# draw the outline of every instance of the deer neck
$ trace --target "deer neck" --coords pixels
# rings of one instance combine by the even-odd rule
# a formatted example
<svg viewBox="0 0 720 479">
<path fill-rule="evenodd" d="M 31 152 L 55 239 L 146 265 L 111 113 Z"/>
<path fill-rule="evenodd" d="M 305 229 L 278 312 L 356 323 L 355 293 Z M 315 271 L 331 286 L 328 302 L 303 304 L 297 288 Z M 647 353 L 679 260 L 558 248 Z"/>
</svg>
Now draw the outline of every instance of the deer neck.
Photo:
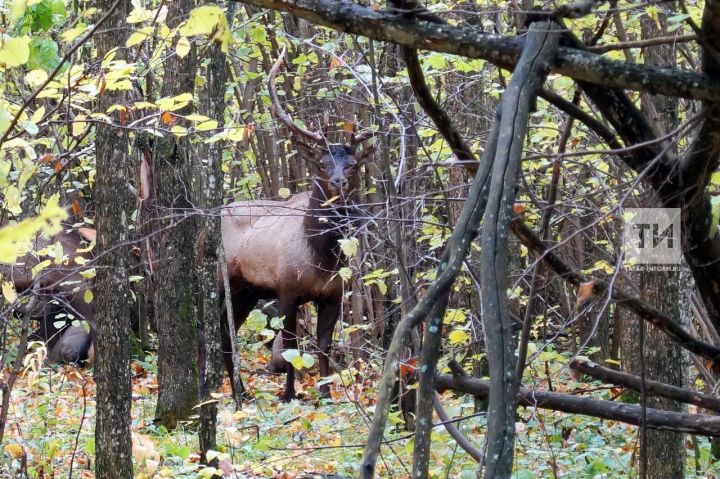
<svg viewBox="0 0 720 479">
<path fill-rule="evenodd" d="M 336 271 L 347 263 L 341 253 L 338 240 L 342 239 L 350 226 L 350 220 L 347 212 L 353 207 L 343 204 L 337 204 L 337 200 L 333 202 L 326 200 L 327 196 L 320 186 L 316 183 L 311 193 L 306 214 L 304 220 L 304 224 L 309 245 L 320 268 L 330 271 Z"/>
</svg>

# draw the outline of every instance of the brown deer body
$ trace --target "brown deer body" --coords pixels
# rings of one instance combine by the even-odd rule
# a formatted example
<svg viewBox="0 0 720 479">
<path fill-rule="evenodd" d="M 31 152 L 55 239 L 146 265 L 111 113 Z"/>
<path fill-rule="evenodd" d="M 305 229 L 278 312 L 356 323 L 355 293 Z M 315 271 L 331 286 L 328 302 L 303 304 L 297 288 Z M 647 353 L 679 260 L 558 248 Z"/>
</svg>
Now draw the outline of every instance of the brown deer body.
<svg viewBox="0 0 720 479">
<path fill-rule="evenodd" d="M 371 136 L 369 132 L 353 137 L 349 145 L 328 145 L 323 136 L 303 129 L 294 124 L 281 107 L 274 86 L 274 79 L 283 59 L 284 51 L 271 70 L 268 85 L 275 116 L 293 132 L 313 141 L 317 146 L 308 159 L 316 169 L 310 193 L 298 194 L 286 201 L 247 201 L 233 203 L 224 208 L 221 222 L 222 239 L 228 266 L 228 274 L 236 329 L 242 324 L 259 299 L 277 298 L 279 315 L 284 317 L 282 336 L 285 350 L 298 348 L 296 331 L 298 306 L 311 301 L 315 302 L 318 311 L 317 326 L 318 362 L 321 376 L 329 375 L 329 353 L 333 331 L 341 311 L 343 292 L 343 283 L 337 272 L 345 263 L 338 243 L 351 223 L 360 185 L 358 164 L 373 151 L 370 147 L 356 157 L 356 146 Z M 222 340 L 226 367 L 232 378 L 231 336 L 225 325 Z M 293 367 L 288 364 L 286 385 L 283 399 L 290 400 L 295 396 Z M 322 392 L 327 393 L 326 385 Z"/>
<path fill-rule="evenodd" d="M 64 363 L 81 363 L 89 359 L 92 349 L 92 335 L 84 325 L 72 325 L 72 319 L 87 321 L 93 329 L 95 322 L 95 311 L 92 303 L 88 304 L 84 299 L 85 292 L 90 288 L 89 281 L 80 274 L 80 268 L 74 260 L 79 255 L 89 258 L 93 253 L 77 253 L 95 239 L 95 231 L 88 228 L 81 228 L 77 230 L 66 230 L 50 238 L 39 235 L 34 239 L 33 250 L 38 251 L 57 242 L 62 245 L 63 252 L 68 258 L 67 264 L 59 265 L 54 263 L 42 270 L 33 278 L 32 269 L 44 259 L 30 252 L 19 258 L 12 265 L 0 264 L 0 274 L 4 280 L 11 281 L 18 293 L 34 295 L 28 306 L 19 307 L 40 324 L 31 334 L 29 339 L 45 341 L 49 351 L 48 359 L 53 362 Z"/>
<path fill-rule="evenodd" d="M 239 327 L 260 299 L 277 298 L 279 315 L 284 317 L 283 331 L 284 349 L 297 349 L 297 310 L 300 305 L 312 301 L 316 303 L 318 312 L 317 333 L 319 356 L 318 360 L 321 377 L 329 374 L 329 352 L 333 331 L 341 311 L 343 284 L 336 271 L 345 264 L 338 244 L 349 221 L 348 212 L 358 185 L 357 164 L 352 149 L 344 146 L 331 146 L 323 161 L 324 169 L 315 180 L 312 193 L 296 195 L 286 202 L 270 201 L 250 201 L 234 203 L 224 208 L 222 220 L 222 237 L 227 259 L 235 325 Z M 231 375 L 233 371 L 229 330 L 223 328 L 223 346 L 226 367 Z M 284 400 L 294 398 L 294 370 L 289 366 Z"/>
</svg>

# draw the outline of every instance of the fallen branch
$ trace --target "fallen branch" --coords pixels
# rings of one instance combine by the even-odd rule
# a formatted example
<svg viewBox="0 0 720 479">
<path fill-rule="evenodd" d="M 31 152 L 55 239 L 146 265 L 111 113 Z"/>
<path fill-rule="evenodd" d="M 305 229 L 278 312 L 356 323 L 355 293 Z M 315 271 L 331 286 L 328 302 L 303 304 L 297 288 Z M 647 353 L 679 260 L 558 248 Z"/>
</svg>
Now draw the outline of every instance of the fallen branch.
<svg viewBox="0 0 720 479">
<path fill-rule="evenodd" d="M 662 397 L 720 412 L 720 399 L 715 397 L 697 392 L 651 380 L 644 379 L 644 392 L 647 396 Z M 605 367 L 584 358 L 575 357 L 570 363 L 570 367 L 601 381 L 629 388 L 641 392 L 641 378 L 636 375 Z"/>
<path fill-rule="evenodd" d="M 559 393 L 544 391 L 538 391 L 521 388 L 518 393 L 517 400 L 519 404 L 526 407 L 539 408 L 568 413 L 590 416 L 608 420 L 612 420 L 637 426 L 641 420 L 642 412 L 640 406 L 599 399 L 580 397 Z M 696 415 L 652 409 L 646 409 L 646 427 L 653 429 L 716 437 L 720 436 L 720 416 Z M 449 390 L 470 394 L 481 399 L 487 398 L 489 394 L 489 383 L 485 381 L 465 376 L 438 375 L 436 379 L 436 387 L 439 393 Z"/>
</svg>

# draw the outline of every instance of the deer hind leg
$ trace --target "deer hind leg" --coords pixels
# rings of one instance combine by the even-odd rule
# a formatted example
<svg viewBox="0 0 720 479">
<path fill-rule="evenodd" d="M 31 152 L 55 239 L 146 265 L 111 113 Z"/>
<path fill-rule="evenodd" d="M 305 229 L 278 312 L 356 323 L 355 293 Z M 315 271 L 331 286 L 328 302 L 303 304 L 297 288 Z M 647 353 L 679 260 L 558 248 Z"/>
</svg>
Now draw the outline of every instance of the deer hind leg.
<svg viewBox="0 0 720 479">
<path fill-rule="evenodd" d="M 238 397 L 238 392 L 241 397 L 246 395 L 245 388 L 240 377 L 237 378 L 237 387 L 240 391 L 236 391 L 236 385 L 232 351 L 232 343 L 238 328 L 243 324 L 250 312 L 254 307 L 257 300 L 254 296 L 240 293 L 232 295 L 232 302 L 235 331 L 231 334 L 229 330 L 229 326 L 227 318 L 227 311 L 223 295 L 221 295 L 221 334 L 221 343 L 223 354 L 223 360 L 230 379 L 233 395 L 233 397 Z"/>
<path fill-rule="evenodd" d="M 282 331 L 283 351 L 293 349 L 298 349 L 297 326 L 297 310 L 298 306 L 297 301 L 293 298 L 278 298 L 279 302 L 279 314 L 284 317 L 284 326 Z M 296 398 L 294 381 L 295 379 L 295 371 L 293 365 L 288 363 L 287 366 L 287 374 L 285 390 L 282 397 L 283 401 L 288 402 Z"/>
<path fill-rule="evenodd" d="M 329 359 L 333 332 L 341 311 L 342 296 L 338 296 L 332 298 L 326 299 L 317 303 L 318 309 L 317 331 L 318 343 L 318 360 L 321 379 L 330 375 Z M 329 395 L 329 387 L 326 383 L 320 386 L 320 393 L 326 397 Z"/>
</svg>

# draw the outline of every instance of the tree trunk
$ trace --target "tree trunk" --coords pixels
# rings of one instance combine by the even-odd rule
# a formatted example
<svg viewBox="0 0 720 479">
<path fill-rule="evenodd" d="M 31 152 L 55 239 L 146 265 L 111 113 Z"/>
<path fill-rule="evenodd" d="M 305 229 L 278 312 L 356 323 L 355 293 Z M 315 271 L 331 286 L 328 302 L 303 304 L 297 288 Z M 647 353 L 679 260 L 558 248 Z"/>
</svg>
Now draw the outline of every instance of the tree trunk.
<svg viewBox="0 0 720 479">
<path fill-rule="evenodd" d="M 652 304 L 673 318 L 689 318 L 690 294 L 689 281 L 682 282 L 680 271 L 646 271 L 640 273 L 640 286 L 643 297 Z M 683 349 L 655 327 L 650 325 L 646 327 L 644 354 L 647 378 L 682 387 L 684 383 Z M 647 455 L 647 478 L 663 477 L 683 478 L 685 466 L 684 445 L 684 435 L 680 433 L 654 430 L 647 430 L 643 438 L 647 441 L 645 450 Z M 677 127 L 677 100 L 671 97 L 651 96 L 642 97 L 641 109 L 647 118 L 657 118 L 656 129 L 659 136 Z M 645 63 L 666 66 L 673 66 L 675 53 L 672 46 L 668 44 L 644 49 Z M 663 34 L 666 28 L 660 28 L 657 22 L 647 15 L 640 18 L 642 38 L 654 38 Z M 679 402 L 657 397 L 647 397 L 647 407 L 671 411 L 683 412 L 683 406 Z M 664 14 L 660 18 L 664 22 Z"/>
<path fill-rule="evenodd" d="M 127 130 L 99 122 L 96 131 L 96 182 L 93 196 L 96 202 L 98 263 L 95 287 L 96 298 L 97 324 L 94 340 L 100 347 L 96 348 L 95 370 L 97 412 L 95 433 L 96 449 L 96 477 L 125 479 L 133 476 L 130 422 L 131 394 L 130 347 L 131 319 L 130 315 L 131 303 L 127 273 L 131 266 L 128 247 L 128 227 L 134 203 L 125 182 L 129 162 Z M 126 17 L 130 8 L 130 0 L 119 2 L 96 37 L 98 59 L 102 59 L 114 48 L 121 47 L 116 53 L 116 59 L 123 59 L 126 51 L 123 47 L 127 33 Z M 111 105 L 127 105 L 127 92 L 120 90 L 106 90 L 99 97 L 98 111 L 105 113 Z M 104 13 L 109 12 L 115 2 L 111 0 L 99 0 L 97 6 Z M 109 113 L 114 122 L 123 123 L 119 112 Z"/>
<path fill-rule="evenodd" d="M 216 448 L 217 403 L 212 400 L 211 394 L 217 391 L 222 384 L 223 372 L 222 350 L 220 340 L 220 306 L 218 300 L 217 252 L 220 240 L 220 218 L 215 213 L 222 205 L 223 174 L 221 169 L 223 145 L 220 141 L 209 144 L 201 143 L 197 149 L 197 155 L 194 159 L 196 198 L 199 206 L 208 212 L 198 223 L 201 241 L 197 241 L 196 250 L 197 280 L 198 296 L 197 300 L 198 322 L 203 326 L 201 346 L 205 354 L 205 369 L 201 386 L 201 399 L 204 404 L 200 411 L 201 420 L 199 438 L 203 461 L 208 450 Z M 218 44 L 208 46 L 207 52 L 209 59 L 203 75 L 207 82 L 199 90 L 199 113 L 218 121 L 220 128 L 224 123 L 225 101 L 225 84 L 227 79 L 226 59 Z"/>
<path fill-rule="evenodd" d="M 178 138 L 166 133 L 164 137 L 158 140 L 155 160 L 157 189 L 156 197 L 158 226 L 164 230 L 158 244 L 157 281 L 154 293 L 158 334 L 158 378 L 159 392 L 155 416 L 159 422 L 169 428 L 174 428 L 178 421 L 188 418 L 198 398 L 197 345 L 195 315 L 194 249 L 196 233 L 194 222 L 188 215 L 193 208 L 192 171 L 189 141 L 187 137 Z M 196 54 L 194 46 L 185 57 L 172 56 L 165 61 L 165 74 L 161 96 L 166 97 L 193 92 L 196 72 Z M 168 26 L 173 28 L 186 18 L 194 4 L 191 0 L 180 0 L 169 5 Z M 184 109 L 177 113 L 188 113 Z"/>
</svg>

